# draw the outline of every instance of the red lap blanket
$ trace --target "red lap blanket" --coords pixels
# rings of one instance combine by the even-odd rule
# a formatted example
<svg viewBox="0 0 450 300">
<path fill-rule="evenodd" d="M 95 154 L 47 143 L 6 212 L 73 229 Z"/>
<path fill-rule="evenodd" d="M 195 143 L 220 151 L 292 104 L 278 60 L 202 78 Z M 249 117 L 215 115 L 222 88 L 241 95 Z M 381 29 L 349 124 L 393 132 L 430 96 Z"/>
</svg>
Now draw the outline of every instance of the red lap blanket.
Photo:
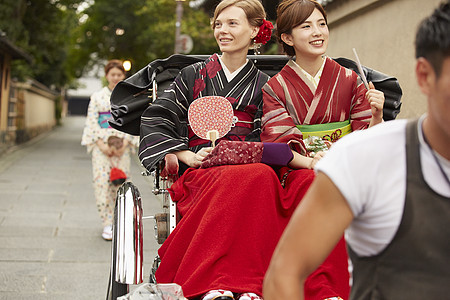
<svg viewBox="0 0 450 300">
<path fill-rule="evenodd" d="M 277 174 L 269 166 L 259 163 L 254 164 L 222 166 L 205 169 L 189 169 L 171 186 L 170 193 L 177 206 L 182 218 L 176 228 L 160 248 L 159 253 L 162 261 L 156 273 L 158 283 L 167 283 L 174 282 L 182 286 L 185 296 L 189 298 L 193 298 L 213 289 L 221 289 L 230 290 L 236 293 L 245 292 L 253 292 L 261 295 L 263 278 L 276 245 L 295 208 L 314 178 L 314 172 L 306 169 L 296 182 L 295 197 L 286 197 L 286 191 L 281 187 Z M 322 285 L 320 279 L 317 284 Z"/>
</svg>

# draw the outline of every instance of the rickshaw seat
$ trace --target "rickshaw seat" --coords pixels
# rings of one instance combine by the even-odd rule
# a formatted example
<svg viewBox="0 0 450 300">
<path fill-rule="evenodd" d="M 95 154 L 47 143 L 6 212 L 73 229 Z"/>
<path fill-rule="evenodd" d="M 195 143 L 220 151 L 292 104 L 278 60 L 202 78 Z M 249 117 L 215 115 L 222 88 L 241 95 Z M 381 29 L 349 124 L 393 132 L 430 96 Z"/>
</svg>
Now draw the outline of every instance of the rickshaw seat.
<svg viewBox="0 0 450 300">
<path fill-rule="evenodd" d="M 158 59 L 152 62 L 132 76 L 117 84 L 111 95 L 111 113 L 114 119 L 109 122 L 112 127 L 118 130 L 132 135 L 139 136 L 141 115 L 145 110 L 157 97 L 158 92 L 167 88 L 173 81 L 181 69 L 191 64 L 205 60 L 209 56 L 203 55 L 181 55 L 177 54 L 165 59 Z M 153 183 L 153 194 L 162 195 L 162 206 L 163 212 L 150 217 L 156 220 L 155 237 L 160 245 L 174 229 L 179 219 L 175 203 L 171 200 L 168 189 L 178 178 L 180 170 L 180 164 L 175 154 L 169 153 L 151 170 L 147 170 L 142 174 L 149 175 L 152 170 L 155 176 Z M 369 68 L 363 67 L 364 72 L 368 80 L 373 82 L 376 88 L 384 92 L 385 96 L 385 104 L 383 108 L 384 121 L 395 119 L 400 110 L 401 104 L 402 91 L 395 77 L 389 76 Z M 141 199 L 138 189 L 130 182 L 126 182 L 119 190 L 116 203 L 116 210 L 120 201 L 123 207 L 127 203 L 135 206 L 140 214 L 135 214 L 130 223 L 135 231 L 137 227 L 139 235 L 142 239 L 142 222 Z M 249 55 L 248 57 L 255 65 L 259 69 L 270 76 L 277 74 L 284 66 L 289 58 L 284 55 Z M 112 248 L 113 256 L 110 283 L 113 283 L 112 292 L 113 298 L 118 285 L 120 289 L 118 293 L 123 293 L 128 284 L 135 284 L 142 280 L 142 270 L 136 271 L 139 276 L 132 276 L 130 282 L 124 281 L 120 282 L 114 278 L 123 277 L 116 271 L 124 268 L 117 266 L 116 253 L 123 253 L 117 249 L 118 233 L 114 233 Z M 359 74 L 356 63 L 346 58 L 337 58 L 335 61 Z M 155 282 L 154 273 L 159 264 L 159 257 L 156 256 L 150 277 L 150 282 Z M 131 245 L 142 255 L 142 241 Z M 134 266 L 136 270 L 143 265 L 141 263 Z M 115 225 L 117 221 L 117 213 L 115 213 Z"/>
</svg>

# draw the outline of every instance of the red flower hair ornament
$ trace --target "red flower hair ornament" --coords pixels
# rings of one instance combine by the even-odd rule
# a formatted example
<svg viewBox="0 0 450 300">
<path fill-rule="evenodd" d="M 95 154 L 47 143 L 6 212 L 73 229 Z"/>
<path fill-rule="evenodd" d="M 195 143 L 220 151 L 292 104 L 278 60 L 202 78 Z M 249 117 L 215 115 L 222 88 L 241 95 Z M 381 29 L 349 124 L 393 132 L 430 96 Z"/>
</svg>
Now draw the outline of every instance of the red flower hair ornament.
<svg viewBox="0 0 450 300">
<path fill-rule="evenodd" d="M 257 35 L 254 39 L 255 44 L 261 44 L 265 45 L 271 38 L 272 33 L 273 25 L 270 21 L 264 20 L 263 19 L 263 24 L 260 26 L 259 31 Z"/>
</svg>

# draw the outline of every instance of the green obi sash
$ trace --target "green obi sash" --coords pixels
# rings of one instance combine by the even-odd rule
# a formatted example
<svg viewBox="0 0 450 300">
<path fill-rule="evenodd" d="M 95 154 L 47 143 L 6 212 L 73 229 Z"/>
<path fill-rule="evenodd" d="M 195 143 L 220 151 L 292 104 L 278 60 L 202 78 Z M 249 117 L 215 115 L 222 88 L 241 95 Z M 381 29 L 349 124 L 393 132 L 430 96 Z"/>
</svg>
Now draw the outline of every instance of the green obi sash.
<svg viewBox="0 0 450 300">
<path fill-rule="evenodd" d="M 317 136 L 329 141 L 334 142 L 336 141 L 345 135 L 352 132 L 350 121 L 348 120 L 341 122 L 336 122 L 323 124 L 303 125 L 295 125 L 303 134 L 303 138 L 305 139 L 311 136 Z"/>
</svg>

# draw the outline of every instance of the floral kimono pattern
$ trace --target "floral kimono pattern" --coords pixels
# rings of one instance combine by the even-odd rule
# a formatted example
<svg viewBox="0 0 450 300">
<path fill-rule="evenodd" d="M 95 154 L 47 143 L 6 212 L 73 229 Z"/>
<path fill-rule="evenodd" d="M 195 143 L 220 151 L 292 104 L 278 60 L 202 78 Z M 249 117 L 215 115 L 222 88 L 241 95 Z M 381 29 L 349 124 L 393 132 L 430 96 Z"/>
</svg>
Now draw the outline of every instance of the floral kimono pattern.
<svg viewBox="0 0 450 300">
<path fill-rule="evenodd" d="M 103 89 L 93 94 L 88 107 L 88 111 L 82 136 L 81 144 L 87 147 L 88 152 L 92 154 L 92 166 L 94 193 L 97 207 L 103 226 L 111 225 L 113 216 L 115 195 L 116 189 L 109 181 L 110 171 L 113 165 L 121 169 L 130 177 L 130 153 L 135 151 L 135 147 L 137 147 L 138 142 L 137 138 L 111 128 L 108 123 L 108 118 L 110 118 L 110 100 L 111 92 L 108 87 L 104 87 Z M 96 144 L 97 139 L 102 139 L 106 144 L 109 136 L 115 136 L 129 140 L 129 146 L 121 157 L 108 157 L 102 153 Z"/>
</svg>

